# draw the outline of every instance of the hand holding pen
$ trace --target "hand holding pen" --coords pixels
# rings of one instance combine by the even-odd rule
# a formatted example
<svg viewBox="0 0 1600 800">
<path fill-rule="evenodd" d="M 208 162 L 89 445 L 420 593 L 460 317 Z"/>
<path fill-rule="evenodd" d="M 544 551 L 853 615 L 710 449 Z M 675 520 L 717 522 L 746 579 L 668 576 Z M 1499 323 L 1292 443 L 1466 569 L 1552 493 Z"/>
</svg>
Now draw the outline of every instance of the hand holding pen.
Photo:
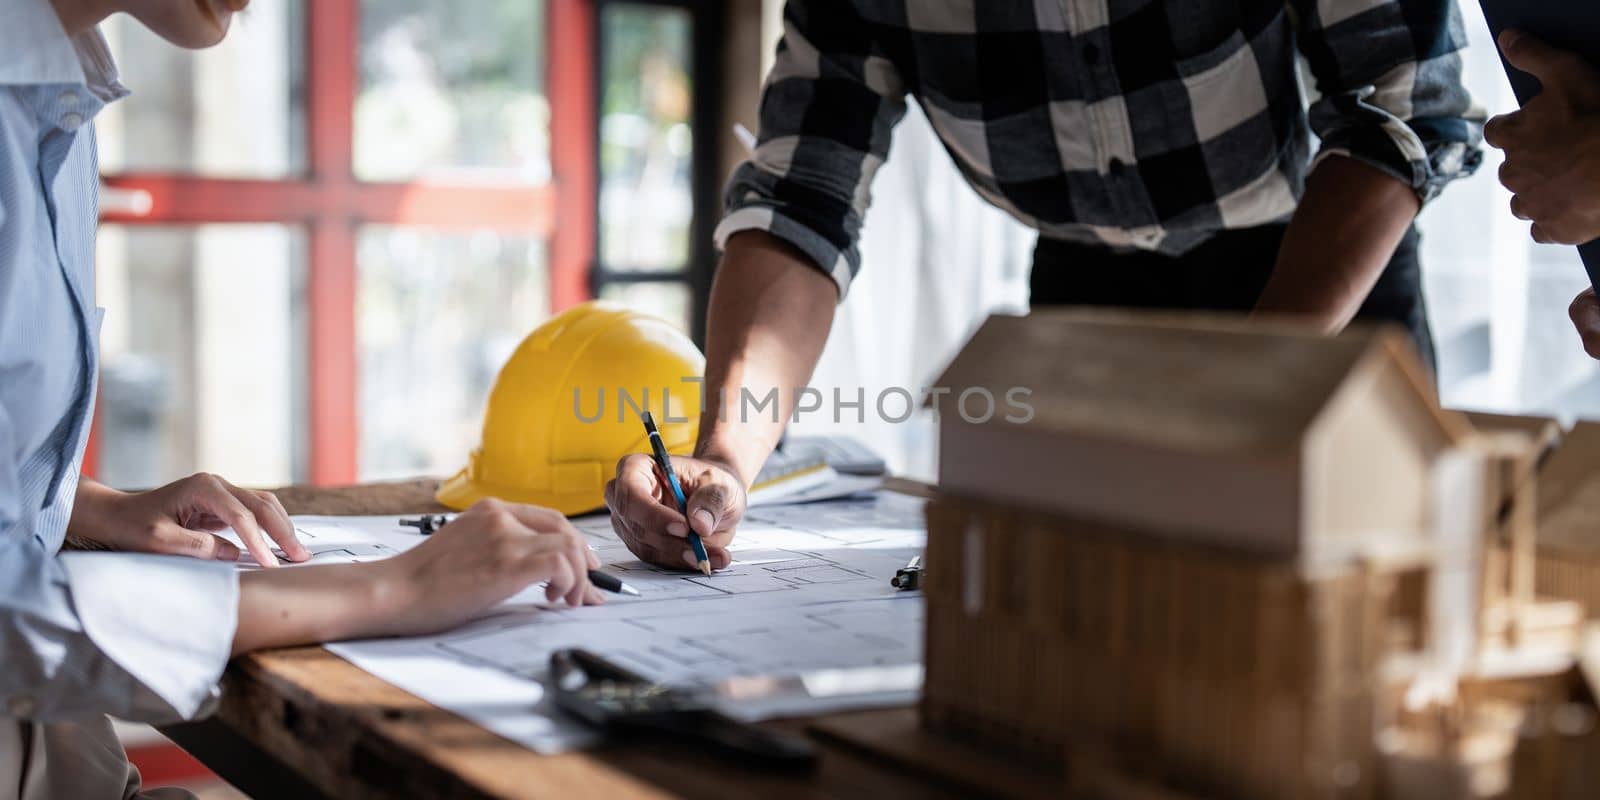
<svg viewBox="0 0 1600 800">
<path fill-rule="evenodd" d="M 688 501 L 671 462 L 671 457 L 649 411 L 642 413 L 642 419 L 652 451 L 655 463 L 677 509 L 689 521 Z M 712 572 L 710 560 L 699 533 L 695 530 L 691 520 L 686 536 L 696 568 L 709 577 Z"/>
<path fill-rule="evenodd" d="M 732 560 L 727 550 L 745 507 L 745 486 L 729 467 L 715 461 L 687 456 L 668 456 L 665 460 L 671 468 L 686 502 L 681 505 L 655 455 L 641 453 L 625 457 L 619 462 L 616 478 L 607 484 L 605 496 L 614 530 L 636 556 L 651 563 L 675 569 L 700 569 L 699 558 L 688 539 L 691 531 L 699 537 L 711 570 L 724 569 Z"/>
</svg>

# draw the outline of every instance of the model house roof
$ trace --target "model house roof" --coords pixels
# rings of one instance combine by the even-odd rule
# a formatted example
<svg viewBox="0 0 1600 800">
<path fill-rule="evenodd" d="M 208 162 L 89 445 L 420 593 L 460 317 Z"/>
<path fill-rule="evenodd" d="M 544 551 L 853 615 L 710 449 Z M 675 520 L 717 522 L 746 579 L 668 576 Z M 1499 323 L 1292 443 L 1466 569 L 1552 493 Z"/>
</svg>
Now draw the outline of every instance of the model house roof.
<svg viewBox="0 0 1600 800">
<path fill-rule="evenodd" d="M 998 316 L 988 319 L 936 384 L 952 391 L 940 401 L 941 417 L 956 413 L 960 392 L 981 386 L 999 400 L 1001 412 L 984 424 L 1008 424 L 1003 418 L 1007 393 L 1020 388 L 1036 416 L 1023 428 L 1049 433 L 1063 433 L 1187 451 L 1278 452 L 1299 446 L 1322 413 L 1350 391 L 1361 391 L 1361 376 L 1396 369 L 1405 379 L 1384 384 L 1405 386 L 1429 432 L 1453 442 L 1471 432 L 1461 416 L 1440 411 L 1431 382 L 1403 336 L 1385 329 L 1357 326 L 1338 336 L 1322 336 L 1294 323 L 1249 321 L 1236 317 L 1074 310 L 1037 311 L 1026 317 Z M 968 420 L 982 411 L 978 400 L 968 399 Z"/>
</svg>

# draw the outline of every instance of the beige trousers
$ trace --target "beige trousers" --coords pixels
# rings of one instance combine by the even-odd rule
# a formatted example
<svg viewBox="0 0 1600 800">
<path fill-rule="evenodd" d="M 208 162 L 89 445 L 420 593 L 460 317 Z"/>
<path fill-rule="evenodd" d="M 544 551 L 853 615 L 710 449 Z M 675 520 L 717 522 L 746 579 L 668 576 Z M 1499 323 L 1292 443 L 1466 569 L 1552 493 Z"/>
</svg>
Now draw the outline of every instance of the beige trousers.
<svg viewBox="0 0 1600 800">
<path fill-rule="evenodd" d="M 194 795 L 185 790 L 168 788 L 142 791 L 139 773 L 129 762 L 108 718 L 102 716 L 74 722 L 42 723 L 0 718 L 0 800 L 132 800 L 137 797 L 152 800 L 193 800 Z"/>
</svg>

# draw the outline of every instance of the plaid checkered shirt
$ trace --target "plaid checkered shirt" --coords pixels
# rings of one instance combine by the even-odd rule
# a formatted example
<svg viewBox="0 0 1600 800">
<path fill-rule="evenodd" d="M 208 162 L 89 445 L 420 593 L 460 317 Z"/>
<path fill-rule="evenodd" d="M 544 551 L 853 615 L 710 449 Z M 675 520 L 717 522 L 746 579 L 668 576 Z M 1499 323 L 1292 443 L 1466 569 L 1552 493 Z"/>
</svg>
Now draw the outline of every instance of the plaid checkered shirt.
<svg viewBox="0 0 1600 800">
<path fill-rule="evenodd" d="M 1220 231 L 1284 221 L 1292 214 L 1314 162 L 1334 153 L 1357 159 L 1401 180 L 1427 202 L 1448 183 L 1477 169 L 1483 115 L 1460 81 L 1464 26 L 1451 0 L 789 0 L 776 62 L 764 85 L 758 147 L 729 181 L 717 243 L 742 230 L 762 229 L 799 248 L 837 282 L 842 295 L 861 266 L 856 244 L 875 173 L 888 156 L 892 129 L 904 115 L 907 94 L 915 98 L 965 177 L 979 195 L 1049 237 L 1179 255 Z M 1308 110 L 1296 55 L 1303 56 L 1316 89 Z M 1317 156 L 1311 154 L 1313 131 L 1321 142 Z"/>
</svg>

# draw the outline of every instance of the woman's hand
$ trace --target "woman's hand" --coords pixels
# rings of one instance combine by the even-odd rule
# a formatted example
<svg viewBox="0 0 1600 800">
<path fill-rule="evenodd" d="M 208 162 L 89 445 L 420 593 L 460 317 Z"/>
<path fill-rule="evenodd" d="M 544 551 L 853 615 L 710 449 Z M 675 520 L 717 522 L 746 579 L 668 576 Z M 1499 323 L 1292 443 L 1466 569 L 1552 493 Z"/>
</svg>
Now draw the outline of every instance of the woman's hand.
<svg viewBox="0 0 1600 800">
<path fill-rule="evenodd" d="M 285 508 L 271 492 L 241 489 L 214 475 L 200 473 L 151 491 L 136 493 L 120 492 L 86 478 L 81 480 L 67 534 L 94 541 L 117 550 L 188 556 L 197 558 L 233 561 L 239 557 L 238 546 L 214 533 L 231 526 L 256 561 L 266 568 L 280 566 L 270 544 L 274 541 L 291 561 L 305 561 L 311 554 L 298 540 Z"/>
<path fill-rule="evenodd" d="M 588 571 L 601 565 L 583 537 L 562 514 L 551 509 L 486 499 L 459 515 L 417 547 L 382 563 L 396 570 L 398 580 L 418 594 L 409 613 L 411 625 L 430 630 L 454 625 L 540 581 L 548 582 L 544 595 L 549 602 L 565 602 L 570 606 L 603 603 L 603 595 L 589 582 Z"/>
<path fill-rule="evenodd" d="M 485 499 L 411 550 L 383 561 L 359 564 L 310 565 L 290 570 L 248 572 L 241 575 L 240 617 L 232 652 L 347 639 L 426 634 L 446 630 L 470 620 L 534 583 L 547 580 L 546 599 L 575 606 L 603 603 L 603 595 L 588 581 L 588 571 L 600 565 L 582 537 L 558 511 Z"/>
</svg>

